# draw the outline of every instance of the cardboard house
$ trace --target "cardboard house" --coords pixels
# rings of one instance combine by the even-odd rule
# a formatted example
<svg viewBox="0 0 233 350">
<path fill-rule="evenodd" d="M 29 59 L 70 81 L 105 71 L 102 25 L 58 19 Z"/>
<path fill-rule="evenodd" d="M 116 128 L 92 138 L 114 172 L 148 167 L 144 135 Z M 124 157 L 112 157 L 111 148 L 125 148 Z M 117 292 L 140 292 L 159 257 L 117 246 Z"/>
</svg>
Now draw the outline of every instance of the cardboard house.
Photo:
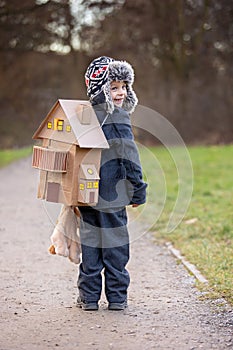
<svg viewBox="0 0 233 350">
<path fill-rule="evenodd" d="M 69 206 L 86 205 L 95 205 L 98 200 L 99 174 L 101 155 L 101 151 L 109 146 L 91 104 L 87 101 L 75 100 L 67 100 L 59 99 L 54 105 L 33 136 L 33 139 L 41 140 L 41 144 L 33 146 L 32 166 L 40 170 L 40 176 L 37 197 L 52 202 L 62 203 Z"/>
</svg>

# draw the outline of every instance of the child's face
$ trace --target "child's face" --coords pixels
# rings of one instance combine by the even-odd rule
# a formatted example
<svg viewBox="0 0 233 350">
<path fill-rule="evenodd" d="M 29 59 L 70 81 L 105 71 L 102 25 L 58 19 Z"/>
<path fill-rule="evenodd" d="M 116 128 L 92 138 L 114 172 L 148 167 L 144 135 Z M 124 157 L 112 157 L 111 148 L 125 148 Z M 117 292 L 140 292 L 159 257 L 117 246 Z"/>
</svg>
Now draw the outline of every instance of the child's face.
<svg viewBox="0 0 233 350">
<path fill-rule="evenodd" d="M 114 105 L 118 107 L 122 107 L 124 100 L 127 95 L 126 83 L 122 81 L 112 81 L 110 85 L 110 92 Z"/>
</svg>

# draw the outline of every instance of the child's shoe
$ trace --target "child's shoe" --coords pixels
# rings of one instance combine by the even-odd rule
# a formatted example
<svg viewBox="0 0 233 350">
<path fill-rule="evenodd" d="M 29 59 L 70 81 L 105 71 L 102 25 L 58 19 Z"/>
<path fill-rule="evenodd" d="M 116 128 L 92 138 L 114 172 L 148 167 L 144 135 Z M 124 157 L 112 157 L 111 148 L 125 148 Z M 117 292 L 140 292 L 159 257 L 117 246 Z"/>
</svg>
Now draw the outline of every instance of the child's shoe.
<svg viewBox="0 0 233 350">
<path fill-rule="evenodd" d="M 126 309 L 128 307 L 127 300 L 126 300 L 122 303 L 111 303 L 111 302 L 109 303 L 108 308 L 109 310 L 113 310 L 118 311 Z"/>
<path fill-rule="evenodd" d="M 99 303 L 90 302 L 92 303 L 86 303 L 83 301 L 82 301 L 80 297 L 78 297 L 77 302 L 77 306 L 81 308 L 86 311 L 97 311 L 99 307 L 98 304 Z"/>
</svg>

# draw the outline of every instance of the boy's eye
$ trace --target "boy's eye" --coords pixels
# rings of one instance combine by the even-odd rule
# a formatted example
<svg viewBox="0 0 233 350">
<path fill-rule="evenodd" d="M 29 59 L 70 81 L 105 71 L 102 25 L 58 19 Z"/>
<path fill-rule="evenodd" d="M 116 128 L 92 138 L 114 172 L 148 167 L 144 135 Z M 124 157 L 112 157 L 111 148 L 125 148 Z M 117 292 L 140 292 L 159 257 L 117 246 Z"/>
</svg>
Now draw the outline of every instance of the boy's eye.
<svg viewBox="0 0 233 350">
<path fill-rule="evenodd" d="M 116 91 L 118 88 L 119 87 L 113 86 L 111 88 L 112 91 Z M 125 90 L 126 90 L 126 85 L 122 85 L 122 89 Z"/>
</svg>

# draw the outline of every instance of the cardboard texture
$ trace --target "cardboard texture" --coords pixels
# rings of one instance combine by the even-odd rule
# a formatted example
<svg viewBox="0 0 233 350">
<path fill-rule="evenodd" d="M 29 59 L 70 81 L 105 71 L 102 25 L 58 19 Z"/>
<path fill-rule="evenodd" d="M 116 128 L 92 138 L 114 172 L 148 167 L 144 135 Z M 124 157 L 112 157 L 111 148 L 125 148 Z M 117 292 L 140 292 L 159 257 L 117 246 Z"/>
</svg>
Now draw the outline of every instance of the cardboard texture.
<svg viewBox="0 0 233 350">
<path fill-rule="evenodd" d="M 98 200 L 99 174 L 101 155 L 101 150 L 109 146 L 91 104 L 87 101 L 75 100 L 63 100 L 59 99 L 54 105 L 33 136 L 33 139 L 41 140 L 42 144 L 40 146 L 36 145 L 33 148 L 32 166 L 40 170 L 40 176 L 37 197 L 52 202 L 62 203 L 68 206 L 87 205 L 96 205 Z"/>
</svg>

